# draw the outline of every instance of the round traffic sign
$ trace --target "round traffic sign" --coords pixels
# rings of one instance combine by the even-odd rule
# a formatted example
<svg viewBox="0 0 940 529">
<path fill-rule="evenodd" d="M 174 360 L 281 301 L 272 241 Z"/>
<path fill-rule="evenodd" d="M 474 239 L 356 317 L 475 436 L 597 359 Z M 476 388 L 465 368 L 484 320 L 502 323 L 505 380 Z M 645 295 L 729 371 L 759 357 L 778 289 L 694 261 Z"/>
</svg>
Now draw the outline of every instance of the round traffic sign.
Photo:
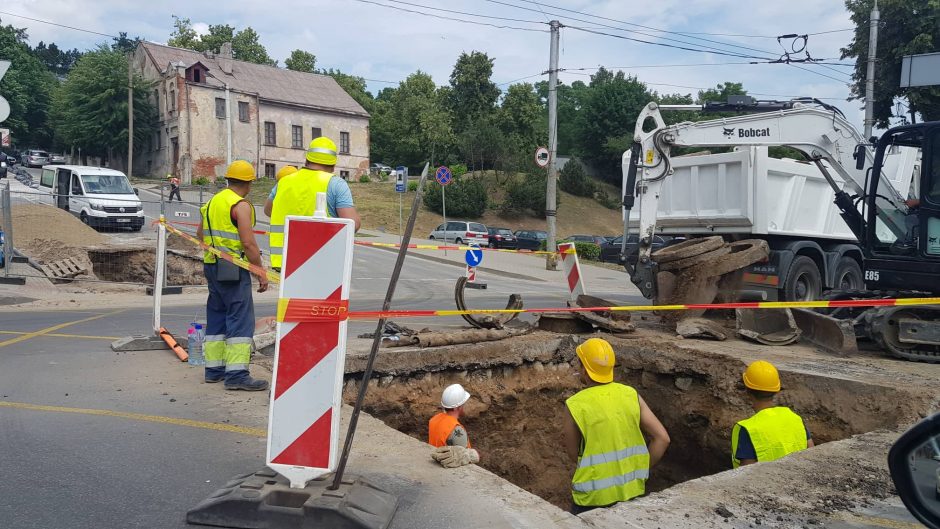
<svg viewBox="0 0 940 529">
<path fill-rule="evenodd" d="M 483 252 L 481 248 L 477 245 L 471 244 L 471 249 L 466 251 L 465 256 L 465 261 L 467 265 L 471 267 L 475 267 L 479 265 L 482 261 L 483 257 Z"/>
<path fill-rule="evenodd" d="M 540 168 L 544 168 L 548 166 L 549 162 L 549 151 L 547 147 L 541 146 L 536 149 L 535 155 L 535 162 Z"/>
<path fill-rule="evenodd" d="M 10 114 L 11 110 L 10 106 L 7 100 L 0 95 L 0 122 L 2 122 L 8 118 Z"/>
<path fill-rule="evenodd" d="M 452 180 L 452 174 L 449 168 L 445 166 L 440 166 L 437 170 L 435 174 L 436 179 L 440 185 L 445 186 L 449 184 Z"/>
</svg>

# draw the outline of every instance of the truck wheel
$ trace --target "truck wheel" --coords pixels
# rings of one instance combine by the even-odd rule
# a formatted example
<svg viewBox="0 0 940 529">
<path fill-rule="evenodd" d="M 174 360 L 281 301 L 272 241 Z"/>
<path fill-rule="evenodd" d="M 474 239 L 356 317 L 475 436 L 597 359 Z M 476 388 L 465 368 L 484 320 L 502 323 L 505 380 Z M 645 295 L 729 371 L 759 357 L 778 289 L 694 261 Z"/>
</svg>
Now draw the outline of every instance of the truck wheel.
<svg viewBox="0 0 940 529">
<path fill-rule="evenodd" d="M 82 223 L 86 225 L 90 225 L 90 222 L 88 217 L 86 213 L 82 212 L 80 215 L 80 219 Z"/>
<path fill-rule="evenodd" d="M 848 291 L 863 290 L 865 287 L 864 279 L 861 267 L 856 260 L 850 257 L 842 257 L 837 264 L 836 278 L 833 287 L 841 291 Z"/>
<path fill-rule="evenodd" d="M 791 264 L 790 269 L 784 284 L 783 292 L 785 301 L 809 301 L 819 299 L 822 291 L 822 282 L 820 272 L 816 264 L 810 257 L 804 256 L 797 256 Z"/>
</svg>

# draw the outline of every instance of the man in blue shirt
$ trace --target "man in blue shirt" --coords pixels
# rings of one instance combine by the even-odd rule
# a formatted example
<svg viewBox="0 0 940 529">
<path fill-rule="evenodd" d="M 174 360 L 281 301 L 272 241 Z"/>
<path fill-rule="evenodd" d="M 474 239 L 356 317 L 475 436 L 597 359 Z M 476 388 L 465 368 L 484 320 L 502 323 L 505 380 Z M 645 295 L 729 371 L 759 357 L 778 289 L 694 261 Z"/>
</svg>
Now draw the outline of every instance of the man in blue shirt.
<svg viewBox="0 0 940 529">
<path fill-rule="evenodd" d="M 343 178 L 335 177 L 330 180 L 327 191 L 327 202 L 328 212 L 331 217 L 341 217 L 338 213 L 338 209 L 346 209 L 355 207 L 351 191 L 347 182 Z M 266 202 L 264 208 L 264 214 L 270 217 L 272 211 L 274 198 L 277 191 L 277 184 L 272 189 Z M 359 227 L 359 220 L 355 218 L 357 227 L 357 231 Z"/>
</svg>

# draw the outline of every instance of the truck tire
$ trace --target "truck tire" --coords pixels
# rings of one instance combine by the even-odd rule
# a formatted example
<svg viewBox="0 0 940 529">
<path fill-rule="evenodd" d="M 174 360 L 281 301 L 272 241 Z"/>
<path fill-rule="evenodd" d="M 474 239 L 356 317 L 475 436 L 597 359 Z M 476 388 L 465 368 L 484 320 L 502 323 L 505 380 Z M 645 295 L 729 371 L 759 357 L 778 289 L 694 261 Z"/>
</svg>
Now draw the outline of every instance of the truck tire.
<svg viewBox="0 0 940 529">
<path fill-rule="evenodd" d="M 815 262 L 809 256 L 797 256 L 792 262 L 782 290 L 783 296 L 785 301 L 808 301 L 820 299 L 822 291 L 822 280 L 820 272 Z"/>
<path fill-rule="evenodd" d="M 861 267 L 856 260 L 850 257 L 842 257 L 838 262 L 836 268 L 836 274 L 833 288 L 842 291 L 847 291 L 864 290 L 865 286 L 863 273 Z"/>
<path fill-rule="evenodd" d="M 688 258 L 696 256 L 719 249 L 724 245 L 724 241 L 722 237 L 718 236 L 712 236 L 708 237 L 691 239 L 677 244 L 662 248 L 652 253 L 652 259 L 661 264 Z"/>
</svg>

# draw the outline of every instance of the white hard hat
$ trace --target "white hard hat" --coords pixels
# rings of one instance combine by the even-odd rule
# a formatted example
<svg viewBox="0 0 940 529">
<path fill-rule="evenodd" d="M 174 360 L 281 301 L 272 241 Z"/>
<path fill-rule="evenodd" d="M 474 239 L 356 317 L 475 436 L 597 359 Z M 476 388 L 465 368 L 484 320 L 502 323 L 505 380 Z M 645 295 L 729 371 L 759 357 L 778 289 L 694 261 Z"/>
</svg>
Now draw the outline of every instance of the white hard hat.
<svg viewBox="0 0 940 529">
<path fill-rule="evenodd" d="M 464 405 L 471 396 L 460 384 L 452 384 L 443 391 L 441 402 L 442 407 L 446 409 L 453 409 Z"/>
</svg>

